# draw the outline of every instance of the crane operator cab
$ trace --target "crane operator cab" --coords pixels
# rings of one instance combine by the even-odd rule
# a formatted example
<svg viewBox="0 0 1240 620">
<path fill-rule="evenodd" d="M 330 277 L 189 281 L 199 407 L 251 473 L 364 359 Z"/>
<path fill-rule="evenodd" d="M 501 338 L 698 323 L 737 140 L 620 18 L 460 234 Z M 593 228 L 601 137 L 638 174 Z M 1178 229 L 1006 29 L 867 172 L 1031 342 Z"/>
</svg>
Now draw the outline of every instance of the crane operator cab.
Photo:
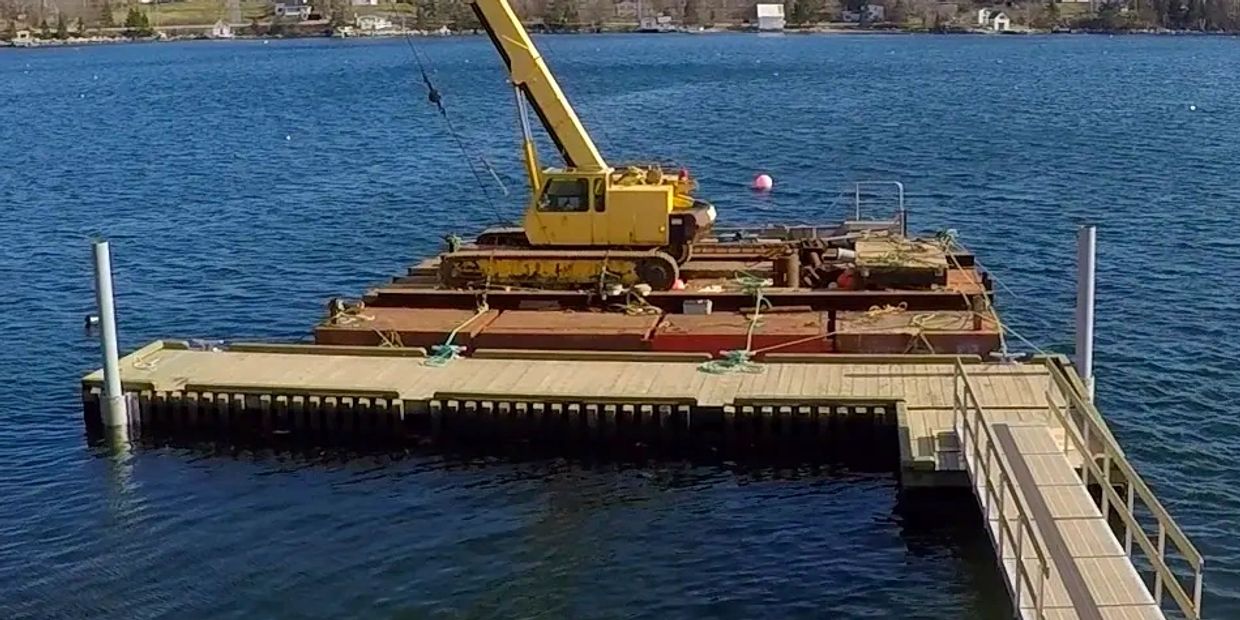
<svg viewBox="0 0 1240 620">
<path fill-rule="evenodd" d="M 653 175 L 641 175 L 642 182 L 633 182 L 631 170 L 590 172 L 547 170 L 543 172 L 540 191 L 534 195 L 532 204 L 526 209 L 523 225 L 529 243 L 534 246 L 645 248 L 660 248 L 681 263 L 688 259 L 692 244 L 710 233 L 715 217 L 715 207 L 678 192 L 676 183 L 666 183 L 660 171 L 652 170 L 658 177 L 654 184 L 646 183 Z M 687 181 L 687 175 L 682 175 L 678 181 Z"/>
</svg>

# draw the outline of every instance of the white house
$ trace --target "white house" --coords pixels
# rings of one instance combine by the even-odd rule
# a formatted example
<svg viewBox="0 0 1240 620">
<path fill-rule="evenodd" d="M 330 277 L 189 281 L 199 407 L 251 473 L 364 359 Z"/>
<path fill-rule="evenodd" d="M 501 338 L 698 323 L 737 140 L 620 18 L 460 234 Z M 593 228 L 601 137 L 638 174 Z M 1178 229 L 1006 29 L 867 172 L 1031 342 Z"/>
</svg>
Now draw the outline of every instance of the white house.
<svg viewBox="0 0 1240 620">
<path fill-rule="evenodd" d="M 386 18 L 376 15 L 364 15 L 356 17 L 355 22 L 357 29 L 361 31 L 372 32 L 392 29 L 394 25 L 391 21 Z"/>
<path fill-rule="evenodd" d="M 978 10 L 977 17 L 977 25 L 998 32 L 1005 32 L 1010 30 L 1011 20 L 1005 13 L 998 9 L 983 8 Z"/>
<path fill-rule="evenodd" d="M 866 4 L 861 7 L 859 11 L 843 10 L 841 13 L 841 17 L 844 22 L 855 23 L 859 23 L 863 22 L 868 23 L 885 21 L 885 6 L 874 4 Z"/>
<path fill-rule="evenodd" d="M 19 47 L 31 47 L 35 45 L 35 40 L 31 32 L 31 31 L 23 29 L 16 31 L 15 37 L 12 41 L 12 45 Z"/>
<path fill-rule="evenodd" d="M 308 19 L 312 11 L 312 7 L 307 0 L 276 0 L 273 4 L 273 14 L 280 17 L 295 17 L 300 21 L 304 21 Z"/>
<path fill-rule="evenodd" d="M 641 32 L 658 32 L 662 33 L 673 32 L 677 29 L 672 22 L 672 16 L 661 15 L 659 16 L 652 16 L 642 17 L 640 21 L 638 30 Z"/>
<path fill-rule="evenodd" d="M 632 19 L 638 17 L 638 13 L 640 8 L 640 3 L 635 0 L 618 0 L 614 6 L 615 11 L 614 16 L 621 19 Z"/>
<path fill-rule="evenodd" d="M 785 26 L 785 13 L 783 4 L 756 4 L 757 18 L 758 31 L 782 31 Z"/>
<path fill-rule="evenodd" d="M 1010 30 L 1011 21 L 1006 14 L 1000 11 L 991 16 L 989 26 L 996 32 L 1006 32 Z"/>
<path fill-rule="evenodd" d="M 211 39 L 230 39 L 234 38 L 234 34 L 230 24 L 221 19 L 214 24 L 209 35 Z"/>
<path fill-rule="evenodd" d="M 379 0 L 350 0 L 351 6 L 379 6 Z"/>
</svg>

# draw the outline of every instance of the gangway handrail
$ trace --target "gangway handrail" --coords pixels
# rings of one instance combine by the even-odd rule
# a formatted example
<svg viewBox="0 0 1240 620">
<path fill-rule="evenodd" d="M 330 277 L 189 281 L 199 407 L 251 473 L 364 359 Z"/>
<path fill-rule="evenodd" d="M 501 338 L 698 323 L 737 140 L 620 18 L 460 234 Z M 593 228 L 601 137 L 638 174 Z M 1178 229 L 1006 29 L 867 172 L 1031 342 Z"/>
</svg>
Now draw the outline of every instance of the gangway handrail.
<svg viewBox="0 0 1240 620">
<path fill-rule="evenodd" d="M 854 182 L 854 216 L 856 220 L 861 220 L 861 205 L 862 187 L 867 186 L 881 186 L 892 185 L 897 189 L 898 205 L 897 204 L 901 235 L 907 237 L 908 231 L 907 210 L 905 204 L 905 189 L 903 183 L 899 181 L 883 180 L 864 180 Z"/>
<path fill-rule="evenodd" d="M 1061 406 L 1049 390 L 1045 395 L 1049 410 L 1065 430 L 1064 453 L 1068 452 L 1068 439 L 1082 457 L 1082 481 L 1088 486 L 1091 474 L 1101 488 L 1101 515 L 1108 519 L 1112 505 L 1123 522 L 1125 530 L 1125 553 L 1132 557 L 1132 543 L 1135 539 L 1156 573 L 1151 595 L 1161 607 L 1163 589 L 1167 590 L 1189 620 L 1200 620 L 1204 559 L 1125 457 L 1112 435 L 1100 425 L 1101 416 L 1092 402 L 1084 398 L 1062 368 L 1054 364 L 1047 364 L 1056 387 L 1068 400 L 1067 407 Z M 1175 573 L 1166 563 L 1166 542 L 1168 537 L 1193 572 L 1193 593 L 1191 598 Z M 1139 498 L 1157 521 L 1158 541 L 1155 545 L 1135 514 L 1135 501 Z M 1115 488 L 1111 473 L 1116 468 L 1127 483 L 1126 498 L 1121 498 Z M 1094 444 L 1102 447 L 1102 465 L 1095 459 Z M 1070 408 L 1076 408 L 1080 415 L 1070 416 Z"/>
<path fill-rule="evenodd" d="M 1013 481 L 1012 466 L 998 446 L 993 428 L 986 418 L 961 359 L 955 359 L 953 399 L 953 414 L 959 418 L 959 432 L 960 448 L 964 466 L 972 478 L 974 492 L 981 506 L 984 520 L 989 520 L 996 493 L 990 469 L 992 461 L 998 466 L 998 526 L 995 543 L 999 567 L 1003 569 L 1004 535 L 1015 543 L 1013 587 L 1014 615 L 1021 618 L 1021 602 L 1022 582 L 1034 589 L 1035 585 L 1024 560 L 1023 545 L 1026 530 L 1032 543 L 1038 565 L 1036 595 L 1029 594 L 1034 604 L 1035 618 L 1041 620 L 1044 616 L 1045 583 L 1049 577 L 1048 550 L 1031 517 L 1032 512 L 1023 494 Z M 1005 514 L 1005 497 L 1009 492 L 1016 508 L 1017 528 L 1014 535 Z M 982 491 L 978 490 L 979 473 L 984 482 Z M 970 444 L 973 452 L 972 466 L 968 457 Z M 984 449 L 978 439 L 983 432 L 985 439 Z M 974 415 L 972 427 L 968 418 L 970 410 Z"/>
</svg>

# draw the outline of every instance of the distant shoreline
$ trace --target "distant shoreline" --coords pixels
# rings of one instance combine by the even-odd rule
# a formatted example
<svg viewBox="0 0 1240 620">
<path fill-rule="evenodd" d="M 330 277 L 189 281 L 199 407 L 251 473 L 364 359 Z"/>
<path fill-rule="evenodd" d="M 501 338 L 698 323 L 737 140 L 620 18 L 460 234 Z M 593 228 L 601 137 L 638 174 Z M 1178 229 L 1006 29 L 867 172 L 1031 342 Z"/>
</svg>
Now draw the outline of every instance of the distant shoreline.
<svg viewBox="0 0 1240 620">
<path fill-rule="evenodd" d="M 743 26 L 667 32 L 646 32 L 635 29 L 564 29 L 530 28 L 533 34 L 569 35 L 618 34 L 642 34 L 672 36 L 727 34 L 784 35 L 792 36 L 835 35 L 947 35 L 988 36 L 1105 35 L 1223 37 L 1240 37 L 1240 32 L 1154 29 L 1139 30 L 1127 29 L 1104 30 L 1096 29 L 1026 29 L 1019 31 L 997 32 L 972 28 L 927 29 L 898 27 L 882 27 L 872 28 L 843 25 L 821 25 L 802 28 L 791 28 L 776 32 L 762 32 Z M 213 37 L 209 35 L 212 25 L 183 25 L 161 30 L 155 35 L 138 37 L 110 36 L 70 37 L 66 39 L 34 39 L 25 44 L 9 41 L 0 41 L 0 48 L 23 49 L 185 41 L 229 41 L 299 39 L 388 39 L 408 36 L 432 38 L 482 36 L 483 32 L 479 30 L 443 33 L 412 30 L 356 34 L 342 37 L 324 29 L 291 30 L 276 34 L 236 33 L 228 37 Z M 177 31 L 193 33 L 177 34 Z"/>
</svg>

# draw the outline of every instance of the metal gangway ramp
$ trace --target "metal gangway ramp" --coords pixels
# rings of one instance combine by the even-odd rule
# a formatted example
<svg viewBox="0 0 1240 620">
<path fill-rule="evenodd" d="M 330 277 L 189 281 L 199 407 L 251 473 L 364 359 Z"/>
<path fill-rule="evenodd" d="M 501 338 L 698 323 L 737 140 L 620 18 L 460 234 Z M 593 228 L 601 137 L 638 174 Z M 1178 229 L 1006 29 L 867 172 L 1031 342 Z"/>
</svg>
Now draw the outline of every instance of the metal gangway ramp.
<svg viewBox="0 0 1240 620">
<path fill-rule="evenodd" d="M 1179 617 L 1195 620 L 1201 617 L 1202 558 L 1128 462 L 1085 393 L 1084 386 L 1063 368 L 1053 377 L 1057 388 L 1047 392 L 1047 423 L 998 423 L 980 406 L 975 386 L 964 365 L 957 361 L 955 370 L 954 423 L 963 463 L 985 521 L 1017 617 L 1027 619 L 1137 620 Z M 1134 542 L 1141 554 L 1133 556 Z M 1119 522 L 1114 530 L 1109 520 Z M 1096 487 L 1097 501 L 1090 489 Z"/>
</svg>

